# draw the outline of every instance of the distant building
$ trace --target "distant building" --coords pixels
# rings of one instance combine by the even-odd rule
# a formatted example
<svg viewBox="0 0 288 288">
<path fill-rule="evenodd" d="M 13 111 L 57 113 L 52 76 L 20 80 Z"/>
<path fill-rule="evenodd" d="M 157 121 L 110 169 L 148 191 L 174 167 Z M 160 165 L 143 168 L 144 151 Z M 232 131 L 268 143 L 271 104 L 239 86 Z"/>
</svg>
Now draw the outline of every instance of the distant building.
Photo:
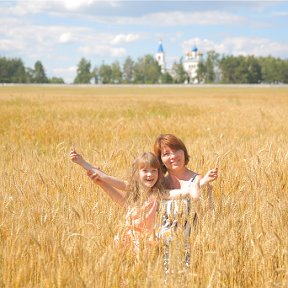
<svg viewBox="0 0 288 288">
<path fill-rule="evenodd" d="M 199 62 L 202 60 L 203 55 L 200 51 L 199 53 L 197 46 L 193 46 L 191 50 L 192 51 L 187 52 L 183 61 L 183 69 L 187 72 L 189 79 L 189 83 L 193 84 L 197 84 L 198 83 L 197 76 L 197 70 Z M 166 67 L 165 56 L 165 54 L 163 46 L 162 41 L 159 41 L 159 44 L 157 52 L 155 56 L 155 58 L 161 68 L 161 72 L 163 73 L 168 72 L 171 74 L 172 71 L 168 71 Z"/>
<path fill-rule="evenodd" d="M 184 69 L 187 73 L 189 77 L 189 83 L 193 84 L 197 84 L 198 82 L 197 75 L 197 71 L 198 65 L 201 60 L 203 56 L 204 55 L 200 52 L 199 52 L 197 47 L 195 46 L 187 53 L 183 62 L 183 67 Z"/>
<path fill-rule="evenodd" d="M 161 72 L 164 73 L 166 72 L 166 66 L 165 57 L 165 53 L 163 47 L 162 41 L 160 39 L 158 49 L 156 54 L 155 57 L 156 60 L 161 68 Z"/>
</svg>

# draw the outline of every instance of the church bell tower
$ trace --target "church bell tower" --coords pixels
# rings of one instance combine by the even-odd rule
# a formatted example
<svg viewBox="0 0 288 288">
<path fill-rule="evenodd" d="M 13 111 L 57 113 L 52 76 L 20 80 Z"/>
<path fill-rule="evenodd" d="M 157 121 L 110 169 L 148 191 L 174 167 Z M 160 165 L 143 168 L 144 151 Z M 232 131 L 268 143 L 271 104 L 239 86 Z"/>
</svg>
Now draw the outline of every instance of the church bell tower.
<svg viewBox="0 0 288 288">
<path fill-rule="evenodd" d="M 166 72 L 166 66 L 165 57 L 165 53 L 163 47 L 162 41 L 160 39 L 158 49 L 156 54 L 155 57 L 156 60 L 161 68 L 161 72 L 164 73 Z"/>
</svg>

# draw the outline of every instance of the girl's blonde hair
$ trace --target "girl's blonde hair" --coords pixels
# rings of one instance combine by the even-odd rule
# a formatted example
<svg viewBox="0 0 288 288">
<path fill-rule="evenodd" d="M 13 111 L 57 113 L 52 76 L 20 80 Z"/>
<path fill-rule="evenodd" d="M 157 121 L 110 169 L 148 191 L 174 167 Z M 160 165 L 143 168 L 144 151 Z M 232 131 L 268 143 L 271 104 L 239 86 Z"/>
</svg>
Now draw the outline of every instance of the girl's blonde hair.
<svg viewBox="0 0 288 288">
<path fill-rule="evenodd" d="M 164 192 L 163 183 L 163 175 L 161 167 L 159 162 L 157 158 L 153 153 L 149 152 L 144 152 L 143 154 L 137 157 L 134 161 L 132 165 L 131 177 L 129 183 L 127 196 L 128 200 L 128 205 L 142 200 L 147 199 L 147 195 L 143 195 L 141 192 L 141 184 L 139 178 L 139 170 L 148 167 L 154 168 L 158 170 L 158 178 L 154 186 L 149 189 L 148 194 L 155 193 L 158 198 L 162 196 Z"/>
</svg>

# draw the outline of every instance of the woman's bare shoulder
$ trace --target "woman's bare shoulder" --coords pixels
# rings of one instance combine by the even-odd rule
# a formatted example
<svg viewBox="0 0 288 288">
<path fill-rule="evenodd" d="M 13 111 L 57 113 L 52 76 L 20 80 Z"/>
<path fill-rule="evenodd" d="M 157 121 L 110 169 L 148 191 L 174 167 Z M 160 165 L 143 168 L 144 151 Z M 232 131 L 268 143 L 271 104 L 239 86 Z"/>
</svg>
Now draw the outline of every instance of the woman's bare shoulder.
<svg viewBox="0 0 288 288">
<path fill-rule="evenodd" d="M 163 185 L 164 183 L 164 189 L 173 189 L 172 184 L 171 178 L 170 178 L 169 174 L 165 175 L 164 178 Z"/>
</svg>

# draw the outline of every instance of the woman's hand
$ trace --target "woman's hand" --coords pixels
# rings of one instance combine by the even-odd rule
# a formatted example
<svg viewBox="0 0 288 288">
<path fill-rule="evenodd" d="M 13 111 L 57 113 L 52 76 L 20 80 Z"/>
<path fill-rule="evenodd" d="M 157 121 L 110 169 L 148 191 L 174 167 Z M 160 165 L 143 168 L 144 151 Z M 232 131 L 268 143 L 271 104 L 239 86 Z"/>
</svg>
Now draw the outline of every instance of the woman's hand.
<svg viewBox="0 0 288 288">
<path fill-rule="evenodd" d="M 214 168 L 214 169 L 208 171 L 205 175 L 201 180 L 201 186 L 209 183 L 217 179 L 218 177 L 218 168 Z"/>
</svg>

